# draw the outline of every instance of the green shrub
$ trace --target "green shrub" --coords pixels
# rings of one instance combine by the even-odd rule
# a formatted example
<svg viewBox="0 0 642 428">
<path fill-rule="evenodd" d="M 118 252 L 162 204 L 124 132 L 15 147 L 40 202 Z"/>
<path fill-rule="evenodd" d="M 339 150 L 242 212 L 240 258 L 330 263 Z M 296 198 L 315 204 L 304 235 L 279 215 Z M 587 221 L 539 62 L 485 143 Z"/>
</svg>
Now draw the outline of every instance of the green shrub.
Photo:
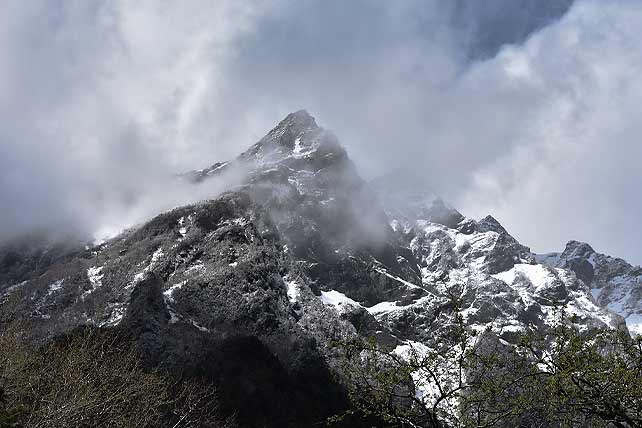
<svg viewBox="0 0 642 428">
<path fill-rule="evenodd" d="M 48 428 L 73 427 L 112 427 L 116 428 L 143 427 L 232 427 L 232 422 L 218 418 L 216 393 L 212 387 L 186 382 L 177 382 L 157 371 L 144 369 L 131 341 L 111 331 L 85 328 L 38 347 L 32 345 L 22 335 L 25 330 L 14 326 L 0 331 L 0 427 Z"/>
</svg>

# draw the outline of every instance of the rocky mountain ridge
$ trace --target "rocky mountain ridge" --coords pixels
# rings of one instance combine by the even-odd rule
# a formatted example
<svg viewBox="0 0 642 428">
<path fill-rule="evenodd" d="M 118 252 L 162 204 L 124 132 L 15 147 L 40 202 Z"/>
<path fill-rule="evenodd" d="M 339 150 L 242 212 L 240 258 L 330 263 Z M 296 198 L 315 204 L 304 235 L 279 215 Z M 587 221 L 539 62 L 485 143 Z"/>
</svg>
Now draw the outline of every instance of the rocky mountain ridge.
<svg viewBox="0 0 642 428">
<path fill-rule="evenodd" d="M 181 175 L 185 179 L 200 184 L 232 170 L 243 171 L 244 180 L 214 199 L 175 209 L 94 248 L 59 251 L 55 257 L 5 246 L 0 252 L 0 298 L 3 320 L 28 320 L 35 336 L 44 339 L 85 324 L 134 332 L 150 363 L 213 378 L 227 394 L 229 409 L 241 402 L 257 407 L 256 415 L 240 420 L 247 426 L 300 426 L 321 420 L 346 405 L 346 396 L 334 379 L 335 353 L 329 342 L 358 335 L 376 337 L 380 343 L 396 350 L 409 346 L 431 346 L 439 332 L 453 324 L 452 296 L 462 302 L 459 310 L 469 327 L 479 331 L 491 330 L 508 344 L 519 330 L 550 328 L 563 314 L 583 328 L 602 327 L 638 329 L 641 271 L 623 261 L 596 253 L 587 245 L 572 241 L 562 254 L 536 255 L 510 235 L 494 217 L 471 220 L 423 189 L 394 190 L 385 179 L 366 184 L 333 133 L 319 127 L 305 110 L 287 116 L 261 140 L 234 159 Z"/>
<path fill-rule="evenodd" d="M 642 267 L 634 266 L 622 259 L 613 257 L 596 252 L 589 244 L 577 241 L 569 241 L 562 253 L 551 253 L 536 256 L 537 261 L 543 265 L 570 270 L 590 288 L 594 300 L 601 306 L 624 317 L 629 331 L 634 334 L 642 334 Z"/>
</svg>

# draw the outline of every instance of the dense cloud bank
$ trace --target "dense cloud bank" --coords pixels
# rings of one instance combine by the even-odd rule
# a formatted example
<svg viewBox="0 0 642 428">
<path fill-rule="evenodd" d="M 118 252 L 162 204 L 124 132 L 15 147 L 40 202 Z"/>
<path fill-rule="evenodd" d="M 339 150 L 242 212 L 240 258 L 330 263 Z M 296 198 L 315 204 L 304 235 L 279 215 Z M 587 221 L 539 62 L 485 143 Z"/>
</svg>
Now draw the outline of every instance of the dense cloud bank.
<svg viewBox="0 0 642 428">
<path fill-rule="evenodd" d="M 278 0 L 271 2 L 111 2 L 91 1 L 34 3 L 8 2 L 0 19 L 0 110 L 3 123 L 0 133 L 0 205 L 3 209 L 0 238 L 38 226 L 93 233 L 130 225 L 163 208 L 216 194 L 223 184 L 192 193 L 172 182 L 171 174 L 231 158 L 255 141 L 290 111 L 307 108 L 322 125 L 334 130 L 368 179 L 401 169 L 421 174 L 432 189 L 470 216 L 495 215 L 522 241 L 541 251 L 559 249 L 570 237 L 590 241 L 597 249 L 642 262 L 642 253 L 635 244 L 642 236 L 637 220 L 642 213 L 639 130 L 642 89 L 637 74 L 642 64 L 642 43 L 637 35 L 642 21 L 642 5 L 635 1 L 565 0 L 421 1 L 397 2 L 301 2 Z"/>
</svg>

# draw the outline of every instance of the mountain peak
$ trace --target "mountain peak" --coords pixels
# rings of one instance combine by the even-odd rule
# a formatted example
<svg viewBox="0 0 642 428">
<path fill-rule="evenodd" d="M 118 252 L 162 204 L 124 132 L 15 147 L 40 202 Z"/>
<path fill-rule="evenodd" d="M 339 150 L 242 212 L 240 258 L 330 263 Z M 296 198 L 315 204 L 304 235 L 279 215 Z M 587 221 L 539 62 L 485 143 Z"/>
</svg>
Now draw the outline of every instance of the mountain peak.
<svg viewBox="0 0 642 428">
<path fill-rule="evenodd" d="M 570 240 L 566 245 L 565 249 L 562 254 L 567 258 L 576 257 L 588 257 L 596 252 L 588 243 L 574 240 Z"/>
<path fill-rule="evenodd" d="M 243 170 L 258 171 L 272 168 L 279 164 L 286 165 L 290 170 L 311 169 L 319 169 L 339 160 L 347 158 L 347 154 L 333 133 L 318 126 L 314 118 L 305 110 L 300 110 L 289 114 L 283 119 L 261 139 L 236 158 L 226 162 L 218 162 L 205 169 L 190 171 L 181 175 L 193 182 L 199 182 L 210 176 L 217 175 L 235 165 L 244 165 Z"/>
<path fill-rule="evenodd" d="M 488 215 L 482 219 L 478 222 L 478 226 L 479 230 L 484 232 L 489 231 L 493 231 L 502 234 L 507 234 L 506 229 L 502 226 L 500 222 L 491 215 Z"/>
<path fill-rule="evenodd" d="M 262 139 L 265 140 L 270 140 L 280 145 L 285 146 L 294 149 L 295 139 L 307 131 L 316 130 L 319 128 L 314 118 L 305 110 L 300 110 L 289 114 L 274 128 Z"/>
<path fill-rule="evenodd" d="M 309 114 L 307 110 L 303 109 L 296 111 L 289 114 L 281 121 L 283 122 L 288 120 L 288 119 L 292 120 L 301 121 L 311 122 L 316 126 L 315 118 L 311 115 Z"/>
</svg>

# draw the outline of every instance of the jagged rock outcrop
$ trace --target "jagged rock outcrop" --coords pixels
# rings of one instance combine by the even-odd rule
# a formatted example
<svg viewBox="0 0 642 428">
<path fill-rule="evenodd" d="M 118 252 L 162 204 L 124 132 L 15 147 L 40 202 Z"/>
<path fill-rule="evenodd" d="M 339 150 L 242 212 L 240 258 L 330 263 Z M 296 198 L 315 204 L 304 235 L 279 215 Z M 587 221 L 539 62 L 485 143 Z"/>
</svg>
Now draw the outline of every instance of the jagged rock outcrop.
<svg viewBox="0 0 642 428">
<path fill-rule="evenodd" d="M 569 270 L 575 273 L 590 289 L 593 297 L 599 305 L 625 318 L 627 326 L 630 332 L 636 334 L 642 334 L 642 268 L 638 266 L 633 266 L 622 259 L 609 256 L 596 252 L 589 244 L 577 241 L 569 241 L 562 253 L 551 253 L 536 256 L 538 261 L 546 265 Z"/>
</svg>

